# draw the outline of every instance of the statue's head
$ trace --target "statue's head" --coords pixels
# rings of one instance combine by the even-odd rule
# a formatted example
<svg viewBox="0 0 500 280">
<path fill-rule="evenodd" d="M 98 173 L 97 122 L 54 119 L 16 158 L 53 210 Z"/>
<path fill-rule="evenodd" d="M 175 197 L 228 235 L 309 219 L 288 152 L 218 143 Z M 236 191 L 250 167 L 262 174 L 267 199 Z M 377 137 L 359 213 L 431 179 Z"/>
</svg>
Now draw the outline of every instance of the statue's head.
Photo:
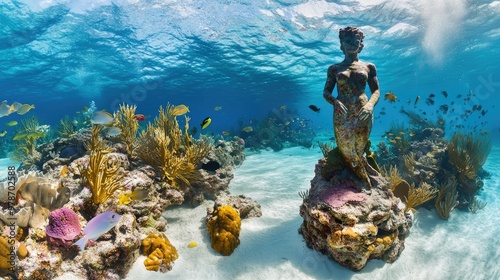
<svg viewBox="0 0 500 280">
<path fill-rule="evenodd" d="M 341 50 L 345 53 L 348 52 L 352 52 L 356 51 L 358 54 L 362 50 L 364 46 L 363 43 L 364 35 L 362 31 L 355 27 L 347 26 L 349 27 L 341 28 L 339 31 L 340 46 Z"/>
</svg>

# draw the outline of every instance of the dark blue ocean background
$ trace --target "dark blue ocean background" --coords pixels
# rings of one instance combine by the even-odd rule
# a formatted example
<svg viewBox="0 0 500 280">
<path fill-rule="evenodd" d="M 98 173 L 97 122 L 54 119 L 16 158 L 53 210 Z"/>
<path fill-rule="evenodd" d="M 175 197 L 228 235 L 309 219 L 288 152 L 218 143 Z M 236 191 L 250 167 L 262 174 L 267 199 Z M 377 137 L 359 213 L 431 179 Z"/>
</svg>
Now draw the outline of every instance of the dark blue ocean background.
<svg viewBox="0 0 500 280">
<path fill-rule="evenodd" d="M 496 118 L 499 106 L 500 78 L 499 56 L 500 49 L 500 1 L 382 1 L 318 1 L 292 0 L 270 1 L 140 1 L 136 0 L 98 1 L 26 1 L 0 1 L 0 94 L 2 100 L 33 104 L 37 107 L 24 116 L 36 115 L 42 124 L 54 126 L 66 115 L 71 116 L 94 100 L 98 108 L 113 112 L 122 102 L 137 105 L 137 112 L 154 118 L 160 105 L 185 103 L 190 109 L 191 126 L 198 126 L 204 118 L 211 117 L 213 121 L 205 133 L 219 134 L 224 130 L 239 129 L 253 119 L 262 119 L 271 111 L 285 105 L 288 109 L 297 110 L 297 117 L 309 120 L 316 134 L 332 134 L 332 107 L 321 97 L 328 66 L 344 59 L 339 47 L 338 29 L 348 25 L 358 26 L 365 33 L 364 48 L 360 55 L 361 60 L 376 63 L 382 98 L 375 108 L 374 135 L 381 135 L 394 122 L 407 122 L 407 118 L 399 112 L 402 107 L 416 111 L 434 121 L 439 113 L 447 120 L 447 136 L 454 128 L 486 130 L 498 138 L 500 125 Z M 2 119 L 2 127 L 12 138 L 16 128 L 5 127 L 3 123 L 24 117 L 13 114 Z M 390 90 L 399 97 L 396 103 L 390 103 L 382 97 Z M 462 115 L 474 105 L 481 105 L 486 112 L 474 111 L 467 118 Z M 434 105 L 425 104 L 426 99 L 430 93 L 436 94 Z M 312 103 L 322 109 L 318 115 L 307 107 Z M 444 114 L 437 109 L 444 104 L 450 105 L 448 113 Z M 413 103 L 418 94 L 421 98 L 415 109 Z M 469 92 L 473 94 L 471 100 L 463 100 Z M 213 110 L 217 106 L 223 106 L 220 111 Z M 442 91 L 449 93 L 446 99 Z"/>
</svg>

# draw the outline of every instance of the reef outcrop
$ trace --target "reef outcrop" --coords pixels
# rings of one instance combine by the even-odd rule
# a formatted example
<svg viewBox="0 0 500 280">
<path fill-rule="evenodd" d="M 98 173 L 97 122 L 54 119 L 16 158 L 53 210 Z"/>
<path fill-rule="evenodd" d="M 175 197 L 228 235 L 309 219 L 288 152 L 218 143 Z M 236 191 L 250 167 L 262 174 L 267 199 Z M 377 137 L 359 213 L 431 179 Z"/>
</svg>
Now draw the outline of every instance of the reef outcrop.
<svg viewBox="0 0 500 280">
<path fill-rule="evenodd" d="M 352 270 L 357 271 L 361 270 L 370 259 L 380 259 L 386 262 L 391 263 L 395 261 L 404 249 L 404 240 L 408 236 L 413 217 L 411 211 L 404 213 L 405 205 L 391 193 L 389 184 L 385 178 L 380 175 L 369 174 L 372 185 L 371 189 L 359 188 L 358 184 L 364 184 L 348 168 L 338 171 L 328 180 L 322 176 L 327 165 L 327 158 L 319 159 L 315 169 L 315 176 L 311 182 L 311 189 L 303 195 L 304 200 L 300 208 L 300 214 L 304 220 L 298 232 L 304 236 L 307 246 L 329 256 L 342 265 Z"/>
</svg>

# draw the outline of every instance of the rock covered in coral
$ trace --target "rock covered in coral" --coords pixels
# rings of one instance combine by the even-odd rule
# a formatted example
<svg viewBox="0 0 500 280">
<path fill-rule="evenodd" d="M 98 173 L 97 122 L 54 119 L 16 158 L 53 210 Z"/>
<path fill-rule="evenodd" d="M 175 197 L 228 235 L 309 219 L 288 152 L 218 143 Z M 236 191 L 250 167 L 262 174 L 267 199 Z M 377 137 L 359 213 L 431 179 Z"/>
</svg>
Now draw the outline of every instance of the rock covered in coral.
<svg viewBox="0 0 500 280">
<path fill-rule="evenodd" d="M 227 195 L 226 193 L 221 193 L 216 199 L 213 207 L 207 209 L 207 215 L 211 216 L 213 211 L 218 208 L 224 205 L 229 205 L 238 210 L 241 219 L 249 218 L 254 217 L 258 217 L 262 216 L 262 212 L 260 204 L 259 204 L 251 198 L 244 195 L 232 196 Z"/>
<path fill-rule="evenodd" d="M 72 240 L 81 233 L 81 228 L 78 215 L 72 210 L 64 207 L 51 212 L 48 218 L 49 220 L 48 224 L 45 230 L 46 234 L 49 239 L 49 244 L 58 245 L 68 247 L 72 245 Z"/>
<path fill-rule="evenodd" d="M 404 240 L 408 235 L 412 220 L 411 214 L 404 212 L 405 205 L 388 190 L 388 183 L 381 175 L 369 175 L 372 182 L 372 189 L 359 191 L 355 186 L 356 182 L 355 175 L 347 169 L 328 180 L 322 177 L 323 169 L 326 165 L 326 159 L 320 159 L 315 169 L 315 176 L 311 183 L 311 187 L 300 208 L 300 213 L 304 220 L 299 230 L 303 236 L 309 248 L 313 248 L 322 253 L 328 255 L 345 267 L 357 271 L 362 269 L 369 259 L 381 259 L 390 263 L 396 260 L 404 248 Z"/>
<path fill-rule="evenodd" d="M 241 228 L 241 219 L 237 210 L 227 204 L 214 210 L 211 215 L 207 215 L 207 228 L 211 241 L 211 245 L 214 250 L 225 256 L 230 256 L 240 243 L 239 236 Z"/>
<path fill-rule="evenodd" d="M 178 258 L 178 254 L 176 249 L 170 242 L 166 235 L 162 233 L 150 233 L 142 242 L 142 253 L 148 257 L 144 262 L 146 269 L 149 270 L 165 272 L 171 270 L 174 262 Z"/>
<path fill-rule="evenodd" d="M 214 148 L 210 151 L 206 157 L 201 160 L 197 167 L 197 180 L 190 182 L 192 188 L 185 193 L 186 200 L 192 203 L 200 203 L 206 199 L 214 200 L 220 194 L 228 190 L 230 181 L 234 178 L 232 170 L 235 166 L 241 165 L 245 158 L 244 146 L 241 145 L 238 140 L 228 141 L 219 140 Z"/>
</svg>

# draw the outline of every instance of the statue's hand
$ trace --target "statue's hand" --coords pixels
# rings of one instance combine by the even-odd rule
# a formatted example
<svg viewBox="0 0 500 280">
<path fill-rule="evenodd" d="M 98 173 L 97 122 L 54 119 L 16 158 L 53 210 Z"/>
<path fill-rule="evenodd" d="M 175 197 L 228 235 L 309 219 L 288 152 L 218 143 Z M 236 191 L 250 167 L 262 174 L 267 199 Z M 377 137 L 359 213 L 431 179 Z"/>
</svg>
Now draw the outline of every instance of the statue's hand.
<svg viewBox="0 0 500 280">
<path fill-rule="evenodd" d="M 373 110 L 374 108 L 372 104 L 368 103 L 366 104 L 365 104 L 359 112 L 359 118 L 361 121 L 365 121 L 369 119 L 370 119 L 373 114 Z"/>
<path fill-rule="evenodd" d="M 344 104 L 337 99 L 335 99 L 334 104 L 334 108 L 335 112 L 340 114 L 341 115 L 347 114 L 347 109 Z"/>
</svg>

